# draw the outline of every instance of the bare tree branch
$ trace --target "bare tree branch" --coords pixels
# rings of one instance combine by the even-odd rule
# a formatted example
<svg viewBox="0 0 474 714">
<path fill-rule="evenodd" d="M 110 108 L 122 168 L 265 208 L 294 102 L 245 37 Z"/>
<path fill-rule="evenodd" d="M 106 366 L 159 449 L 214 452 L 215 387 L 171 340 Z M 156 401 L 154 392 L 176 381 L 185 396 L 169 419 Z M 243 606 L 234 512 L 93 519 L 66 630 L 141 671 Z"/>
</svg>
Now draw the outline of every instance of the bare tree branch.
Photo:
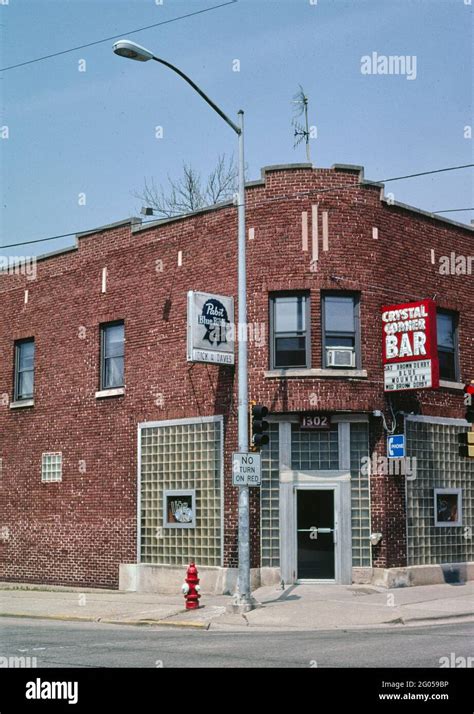
<svg viewBox="0 0 474 714">
<path fill-rule="evenodd" d="M 134 197 L 140 200 L 144 206 L 149 207 L 160 217 L 171 217 L 186 213 L 192 212 L 231 198 L 237 189 L 238 177 L 238 170 L 232 155 L 228 160 L 223 153 L 218 158 L 215 168 L 210 172 L 203 186 L 203 178 L 191 165 L 184 163 L 181 177 L 174 180 L 167 176 L 167 186 L 157 185 L 154 179 L 148 180 L 144 178 L 144 186 L 141 192 L 133 193 Z"/>
</svg>

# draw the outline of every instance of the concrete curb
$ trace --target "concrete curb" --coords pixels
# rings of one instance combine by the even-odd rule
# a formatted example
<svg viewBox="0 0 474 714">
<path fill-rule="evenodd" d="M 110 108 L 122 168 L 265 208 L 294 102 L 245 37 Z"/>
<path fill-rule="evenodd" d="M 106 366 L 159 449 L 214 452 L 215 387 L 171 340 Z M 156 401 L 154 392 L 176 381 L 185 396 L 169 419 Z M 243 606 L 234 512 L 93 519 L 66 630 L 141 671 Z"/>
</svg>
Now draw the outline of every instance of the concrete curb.
<svg viewBox="0 0 474 714">
<path fill-rule="evenodd" d="M 60 615 L 55 615 L 23 613 L 0 613 L 0 617 L 8 618 L 31 619 L 60 621 L 83 622 L 106 624 L 144 626 L 157 626 L 191 628 L 208 630 L 210 626 L 210 622 L 167 620 L 166 619 L 160 620 L 146 619 L 138 620 L 130 619 L 124 620 L 95 617 Z"/>
<path fill-rule="evenodd" d="M 181 628 L 202 629 L 209 630 L 210 622 L 183 621 L 175 620 L 124 620 L 102 619 L 101 618 L 100 623 L 125 625 L 140 626 L 155 626 L 175 628 Z"/>
<path fill-rule="evenodd" d="M 239 631 L 249 631 L 251 630 L 291 632 L 312 632 L 345 631 L 365 629 L 371 629 L 404 628 L 412 626 L 417 626 L 421 627 L 433 625 L 437 623 L 442 624 L 450 622 L 470 622 L 474 621 L 474 612 L 469 613 L 465 613 L 436 616 L 429 618 L 410 618 L 406 619 L 399 617 L 392 620 L 376 623 L 372 623 L 331 625 L 309 628 L 299 626 L 285 627 L 280 627 L 267 623 L 251 623 L 242 615 L 244 621 L 232 623 L 228 622 L 221 622 L 217 619 L 210 623 L 210 630 L 232 631 L 233 628 L 238 628 Z"/>
<path fill-rule="evenodd" d="M 461 613 L 440 615 L 429 617 L 416 617 L 404 618 L 403 616 L 392 622 L 401 621 L 401 624 L 407 625 L 412 623 L 417 624 L 424 622 L 430 623 L 431 622 L 450 620 L 454 620 L 470 618 L 474 618 L 474 612 L 467 612 Z"/>
<path fill-rule="evenodd" d="M 9 618 L 44 620 L 64 622 L 84 622 L 106 624 L 136 626 L 146 626 L 208 630 L 230 629 L 234 627 L 243 628 L 248 631 L 252 630 L 291 631 L 300 631 L 313 632 L 334 630 L 370 629 L 377 628 L 419 626 L 428 626 L 438 622 L 451 621 L 474 621 L 474 613 L 463 613 L 437 616 L 429 618 L 413 618 L 405 619 L 401 617 L 389 621 L 378 623 L 367 623 L 346 625 L 322 626 L 309 629 L 297 627 L 284 628 L 276 627 L 271 624 L 265 624 L 249 623 L 246 619 L 244 623 L 219 623 L 219 618 L 209 621 L 194 621 L 139 619 L 126 619 L 121 620 L 109 618 L 61 615 L 42 615 L 26 613 L 0 613 L 0 617 Z"/>
</svg>

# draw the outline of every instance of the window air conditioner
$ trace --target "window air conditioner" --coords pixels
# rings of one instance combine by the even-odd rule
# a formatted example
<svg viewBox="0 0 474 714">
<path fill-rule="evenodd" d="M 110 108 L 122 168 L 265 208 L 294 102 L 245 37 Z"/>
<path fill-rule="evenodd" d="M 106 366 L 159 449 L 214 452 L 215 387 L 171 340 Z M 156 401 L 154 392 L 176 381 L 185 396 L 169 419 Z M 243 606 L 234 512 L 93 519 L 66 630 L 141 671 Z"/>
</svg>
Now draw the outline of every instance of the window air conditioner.
<svg viewBox="0 0 474 714">
<path fill-rule="evenodd" d="M 355 352 L 353 348 L 349 347 L 344 347 L 336 348 L 332 347 L 330 348 L 326 348 L 327 358 L 327 367 L 346 368 L 355 368 Z"/>
</svg>

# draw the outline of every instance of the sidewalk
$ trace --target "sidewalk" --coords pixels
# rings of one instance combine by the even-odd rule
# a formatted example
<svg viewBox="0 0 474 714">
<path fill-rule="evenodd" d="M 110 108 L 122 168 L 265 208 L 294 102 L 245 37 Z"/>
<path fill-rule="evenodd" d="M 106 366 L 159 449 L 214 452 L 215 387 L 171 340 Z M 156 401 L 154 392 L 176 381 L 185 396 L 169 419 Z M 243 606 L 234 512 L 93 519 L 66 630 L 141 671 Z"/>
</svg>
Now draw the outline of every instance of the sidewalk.
<svg viewBox="0 0 474 714">
<path fill-rule="evenodd" d="M 299 631 L 357 628 L 364 627 L 418 625 L 474 619 L 474 582 L 459 585 L 435 585 L 387 590 L 370 586 L 322 584 L 290 586 L 284 591 L 274 586 L 262 588 L 252 593 L 261 606 L 243 616 L 228 612 L 232 597 L 202 595 L 202 607 L 194 611 L 185 611 L 183 595 L 167 595 L 151 593 L 135 593 L 92 589 L 68 588 L 0 583 L 0 616 L 65 620 L 121 624 L 235 630 L 258 629 L 262 631 Z"/>
</svg>

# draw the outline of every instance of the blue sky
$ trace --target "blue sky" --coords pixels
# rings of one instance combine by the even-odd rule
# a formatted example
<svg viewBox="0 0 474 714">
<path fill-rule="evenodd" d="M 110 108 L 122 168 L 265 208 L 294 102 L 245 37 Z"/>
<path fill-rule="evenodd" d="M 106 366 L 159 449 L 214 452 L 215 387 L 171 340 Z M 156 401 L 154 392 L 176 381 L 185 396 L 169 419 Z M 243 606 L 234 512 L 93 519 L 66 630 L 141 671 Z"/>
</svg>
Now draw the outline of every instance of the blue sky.
<svg viewBox="0 0 474 714">
<path fill-rule="evenodd" d="M 239 0 L 222 8 L 129 36 L 187 72 L 232 118 L 241 107 L 245 110 L 248 179 L 258 178 L 263 165 L 305 161 L 304 146 L 293 150 L 292 99 L 300 83 L 310 98 L 310 123 L 318 127 L 318 138 L 311 142 L 313 163 L 326 168 L 334 163 L 362 164 L 370 180 L 472 162 L 472 140 L 464 138 L 464 126 L 472 124 L 472 7 L 463 0 L 316 0 Z M 164 183 L 168 174 L 176 178 L 185 160 L 206 174 L 220 153 L 235 151 L 236 135 L 176 74 L 154 62 L 137 63 L 113 55 L 111 41 L 0 73 L 2 100 L 1 126 L 9 126 L 9 138 L 2 141 L 1 245 L 92 228 L 138 214 L 141 202 L 132 195 L 143 187 L 145 177 Z M 2 37 L 1 67 L 5 67 L 117 34 L 126 37 L 130 30 L 217 5 L 226 0 L 140 0 L 9 0 L 9 5 L 0 5 Z M 472 206 L 472 169 L 387 184 L 397 200 L 432 211 Z M 361 57 L 372 54 L 417 56 L 417 77 L 361 74 Z M 6 254 L 41 254 L 74 243 L 72 238 L 5 250 Z M 456 220 L 469 222 L 474 212 L 451 214 Z M 163 139 L 155 138 L 155 126 L 163 126 Z M 86 72 L 78 72 L 79 60 L 86 60 Z M 235 59 L 240 61 L 240 72 L 232 71 Z M 86 205 L 77 203 L 84 192 Z"/>
</svg>

